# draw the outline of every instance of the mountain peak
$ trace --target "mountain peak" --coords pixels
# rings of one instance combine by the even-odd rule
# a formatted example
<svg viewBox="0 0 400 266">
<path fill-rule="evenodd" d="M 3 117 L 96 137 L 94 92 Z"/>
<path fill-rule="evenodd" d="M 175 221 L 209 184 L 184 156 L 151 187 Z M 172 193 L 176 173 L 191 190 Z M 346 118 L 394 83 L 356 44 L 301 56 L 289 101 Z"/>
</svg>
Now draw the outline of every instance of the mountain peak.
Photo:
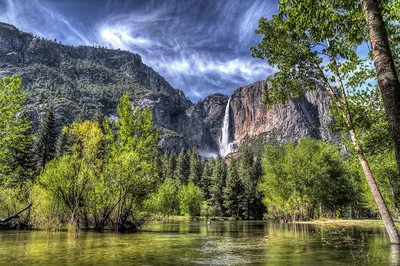
<svg viewBox="0 0 400 266">
<path fill-rule="evenodd" d="M 19 31 L 19 29 L 15 27 L 15 26 L 4 22 L 0 22 L 0 26 L 1 28 L 5 28 L 9 30 L 15 31 Z"/>
</svg>

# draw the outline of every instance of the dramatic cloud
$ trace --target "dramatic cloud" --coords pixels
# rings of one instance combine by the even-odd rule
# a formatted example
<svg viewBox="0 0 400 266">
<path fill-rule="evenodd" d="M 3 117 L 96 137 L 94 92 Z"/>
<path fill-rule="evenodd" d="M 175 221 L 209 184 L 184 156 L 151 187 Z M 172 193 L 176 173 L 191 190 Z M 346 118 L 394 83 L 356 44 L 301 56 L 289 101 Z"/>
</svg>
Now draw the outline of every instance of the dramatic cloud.
<svg viewBox="0 0 400 266">
<path fill-rule="evenodd" d="M 251 1 L 243 0 L 228 1 L 218 0 L 178 0 L 174 1 L 166 0 L 106 1 L 100 5 L 98 0 L 75 1 L 61 0 L 56 1 L 44 0 L 25 1 L 21 0 L 0 0 L 0 20 L 11 23 L 23 30 L 30 31 L 44 37 L 60 40 L 64 43 L 81 44 L 97 44 L 113 48 L 119 48 L 138 53 L 142 56 L 144 62 L 164 76 L 174 87 L 182 89 L 193 100 L 206 97 L 210 93 L 220 92 L 229 95 L 237 88 L 265 78 L 275 71 L 264 61 L 252 58 L 249 48 L 258 43 L 261 37 L 254 34 L 259 17 L 268 17 L 276 11 L 276 1 L 255 0 Z"/>
<path fill-rule="evenodd" d="M 89 45 L 91 43 L 80 30 L 74 27 L 69 21 L 70 20 L 51 8 L 45 3 L 35 0 L 24 1 L 16 0 L 0 0 L 0 21 L 10 23 L 25 31 L 31 32 L 39 36 L 51 39 L 61 40 L 66 43 L 75 44 L 80 44 Z"/>
</svg>

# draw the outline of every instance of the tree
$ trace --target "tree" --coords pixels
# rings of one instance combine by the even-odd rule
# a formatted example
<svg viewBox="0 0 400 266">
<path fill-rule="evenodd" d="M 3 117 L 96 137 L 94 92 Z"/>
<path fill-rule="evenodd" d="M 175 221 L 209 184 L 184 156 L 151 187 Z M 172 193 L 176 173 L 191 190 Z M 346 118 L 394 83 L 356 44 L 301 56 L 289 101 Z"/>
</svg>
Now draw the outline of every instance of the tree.
<svg viewBox="0 0 400 266">
<path fill-rule="evenodd" d="M 48 228 L 58 229 L 66 223 L 70 225 L 71 229 L 90 228 L 100 231 L 107 226 L 119 231 L 132 230 L 137 230 L 142 222 L 138 215 L 139 209 L 145 199 L 157 190 L 158 173 L 154 158 L 158 157 L 158 131 L 154 129 L 154 124 L 151 112 L 147 108 L 141 111 L 136 108 L 132 108 L 128 95 L 123 95 L 117 108 L 119 120 L 115 122 L 116 133 L 106 117 L 101 128 L 98 122 L 85 121 L 81 123 L 74 123 L 70 126 L 63 129 L 62 135 L 66 141 L 65 149 L 58 157 L 47 163 L 38 179 L 33 191 L 34 209 L 38 222 Z"/>
<path fill-rule="evenodd" d="M 321 86 L 329 93 L 334 104 L 346 126 L 347 131 L 352 141 L 354 152 L 358 158 L 374 197 L 392 243 L 400 243 L 400 237 L 377 185 L 369 164 L 360 145 L 358 135 L 355 130 L 348 104 L 346 86 L 353 87 L 364 83 L 367 66 L 356 54 L 356 48 L 363 40 L 363 36 L 359 34 L 360 28 L 351 22 L 362 16 L 357 13 L 356 3 L 326 0 L 320 1 L 316 4 L 311 0 L 306 0 L 299 3 L 293 0 L 283 0 L 279 5 L 280 14 L 273 16 L 271 20 L 260 18 L 259 29 L 255 32 L 265 35 L 258 47 L 252 47 L 253 56 L 261 58 L 268 58 L 270 64 L 277 67 L 280 71 L 272 78 L 272 87 L 268 93 L 268 103 L 283 102 L 293 97 L 301 97 L 309 90 Z M 341 12 L 346 9 L 353 12 Z M 347 27 L 341 27 L 336 25 L 347 25 Z"/>
<path fill-rule="evenodd" d="M 190 158 L 188 154 L 184 148 L 183 148 L 180 153 L 178 157 L 174 174 L 174 179 L 179 180 L 181 185 L 186 185 L 188 182 L 189 177 L 190 173 Z"/>
<path fill-rule="evenodd" d="M 198 187 L 201 179 L 203 167 L 203 164 L 198 152 L 198 151 L 195 147 L 192 151 L 190 159 L 190 167 L 189 182 L 191 182 L 195 184 Z"/>
<path fill-rule="evenodd" d="M 26 134 L 30 130 L 31 126 L 28 116 L 25 115 L 24 108 L 24 104 L 26 100 L 26 94 L 21 90 L 22 86 L 22 79 L 15 75 L 11 77 L 5 77 L 0 80 L 0 145 L 1 147 L 0 152 L 0 179 L 2 179 L 15 168 L 15 161 L 19 154 L 25 151 L 31 141 L 31 137 Z"/>
<path fill-rule="evenodd" d="M 203 171 L 200 182 L 199 187 L 203 190 L 204 194 L 206 200 L 209 200 L 211 197 L 210 190 L 211 186 L 211 182 L 215 164 L 215 160 L 213 158 L 209 158 L 205 163 L 204 166 Z"/>
<path fill-rule="evenodd" d="M 26 96 L 22 89 L 22 79 L 15 75 L 11 77 L 5 77 L 0 80 L 0 177 L 0 217 L 4 218 L 0 224 L 0 228 L 7 228 L 18 225 L 18 219 L 16 223 L 14 218 L 20 216 L 15 214 L 20 212 L 20 210 L 26 210 L 25 206 L 31 206 L 29 198 L 31 182 L 33 176 L 34 168 L 32 143 L 33 137 L 30 118 L 25 109 Z"/>
<path fill-rule="evenodd" d="M 229 213 L 231 217 L 240 217 L 242 213 L 241 208 L 242 201 L 244 190 L 244 188 L 239 176 L 237 162 L 234 158 L 230 163 L 228 167 L 226 183 L 226 186 L 223 191 L 224 201 L 224 206 Z"/>
<path fill-rule="evenodd" d="M 262 176 L 262 171 L 259 159 L 255 160 L 255 156 L 250 149 L 245 149 L 240 157 L 239 166 L 239 171 L 238 169 L 240 179 L 243 185 L 243 189 L 242 202 L 241 206 L 243 210 L 246 219 L 255 218 L 262 218 L 264 211 L 262 200 L 262 195 L 257 189 L 258 183 Z"/>
<path fill-rule="evenodd" d="M 158 154 L 158 131 L 154 129 L 154 123 L 152 114 L 149 109 L 140 110 L 132 107 L 127 93 L 121 99 L 117 109 L 120 120 L 116 122 L 117 134 L 117 138 L 113 136 L 112 130 L 110 125 L 104 124 L 110 145 L 106 159 L 104 174 L 105 183 L 114 184 L 107 189 L 114 196 L 109 201 L 113 209 L 115 208 L 113 219 L 113 223 L 116 230 L 120 231 L 133 230 L 137 230 L 140 222 L 135 219 L 135 206 L 139 206 L 146 198 L 149 195 L 156 190 L 157 172 L 157 167 L 154 159 Z"/>
<path fill-rule="evenodd" d="M 224 214 L 225 210 L 224 206 L 223 205 L 223 190 L 225 186 L 226 176 L 226 166 L 225 161 L 221 158 L 223 157 L 218 156 L 215 160 L 215 164 L 213 170 L 210 182 L 210 189 L 209 187 L 210 193 L 211 199 L 210 199 L 213 205 L 215 206 L 216 210 L 216 215 L 222 216 Z"/>
<path fill-rule="evenodd" d="M 319 217 L 324 213 L 330 213 L 331 217 L 336 217 L 336 212 L 345 208 L 352 202 L 357 199 L 353 197 L 355 193 L 346 168 L 343 162 L 344 158 L 335 146 L 311 139 L 301 139 L 297 147 L 292 144 L 288 144 L 283 147 L 275 146 L 266 146 L 264 153 L 264 175 L 259 185 L 259 187 L 264 193 L 267 206 L 270 214 L 277 219 L 292 220 L 315 218 Z"/>
<path fill-rule="evenodd" d="M 361 133 L 359 135 L 362 147 L 368 157 L 379 187 L 386 202 L 392 214 L 400 215 L 400 183 L 398 171 L 396 168 L 396 161 L 390 132 L 387 130 L 388 124 L 382 97 L 378 87 L 370 89 L 367 89 L 362 92 L 358 92 L 349 96 L 349 107 L 354 116 L 356 130 Z M 375 211 L 374 200 L 369 191 L 365 190 L 363 185 L 363 190 L 364 198 L 369 200 L 363 204 Z M 338 122 L 337 126 L 341 126 Z"/>
<path fill-rule="evenodd" d="M 177 181 L 167 177 L 158 189 L 156 193 L 150 198 L 148 203 L 152 212 L 160 214 L 164 216 L 168 216 L 176 214 L 179 214 L 180 209 L 179 208 L 179 199 L 178 195 L 179 187 Z"/>
<path fill-rule="evenodd" d="M 74 137 L 75 141 L 73 145 L 71 154 L 65 155 L 49 162 L 45 167 L 38 179 L 34 189 L 35 209 L 41 222 L 48 225 L 56 223 L 62 223 L 64 219 L 67 219 L 71 229 L 76 230 L 81 227 L 80 221 L 85 209 L 89 206 L 88 201 L 90 193 L 100 176 L 103 163 L 99 156 L 103 147 L 103 135 L 97 123 L 86 121 L 80 124 L 74 123 L 69 127 L 68 134 Z"/>
<path fill-rule="evenodd" d="M 168 152 L 164 152 L 164 153 L 160 158 L 159 164 L 160 162 L 159 169 L 159 174 L 161 181 L 163 181 L 167 178 L 169 178 L 169 174 L 168 176 L 169 170 L 169 156 Z"/>
<path fill-rule="evenodd" d="M 8 176 L 12 183 L 21 185 L 21 184 L 28 180 L 33 180 L 36 176 L 36 168 L 35 151 L 33 127 L 29 127 L 26 131 L 22 133 L 25 137 L 22 143 L 19 144 L 17 148 L 11 148 L 13 158 L 11 158 L 11 167 Z M 23 116 L 26 116 L 27 121 L 32 121 L 31 116 L 24 113 Z M 27 199 L 29 195 L 25 195 Z"/>
<path fill-rule="evenodd" d="M 174 178 L 174 175 L 176 167 L 177 159 L 176 161 L 176 156 L 174 152 L 171 152 L 169 156 L 168 169 L 167 173 L 167 177 L 172 178 Z"/>
<path fill-rule="evenodd" d="M 396 160 L 399 172 L 400 172 L 400 83 L 393 58 L 387 31 L 380 6 L 380 1 L 374 0 L 362 0 L 361 3 L 368 31 L 372 54 L 373 59 L 376 71 L 377 79 L 385 106 L 389 128 L 391 134 L 396 156 Z"/>
<path fill-rule="evenodd" d="M 179 203 L 180 209 L 182 214 L 191 217 L 199 216 L 200 215 L 202 200 L 203 202 L 203 193 L 200 188 L 195 185 L 191 182 L 190 182 L 186 185 L 184 185 L 180 188 L 179 193 Z"/>
<path fill-rule="evenodd" d="M 42 170 L 49 161 L 56 157 L 57 137 L 57 133 L 53 106 L 49 106 L 47 110 L 45 115 L 41 122 L 37 135 L 36 144 L 36 150 L 38 166 L 38 171 Z"/>
</svg>

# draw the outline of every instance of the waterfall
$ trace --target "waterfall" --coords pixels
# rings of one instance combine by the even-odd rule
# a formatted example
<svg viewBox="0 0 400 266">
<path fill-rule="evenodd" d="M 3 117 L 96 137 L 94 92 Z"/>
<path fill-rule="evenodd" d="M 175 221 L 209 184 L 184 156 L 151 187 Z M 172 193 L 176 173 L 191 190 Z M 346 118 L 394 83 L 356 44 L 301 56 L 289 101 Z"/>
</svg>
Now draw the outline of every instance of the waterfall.
<svg viewBox="0 0 400 266">
<path fill-rule="evenodd" d="M 225 111 L 223 123 L 221 139 L 220 140 L 220 155 L 224 157 L 233 151 L 232 148 L 233 143 L 230 142 L 229 126 L 230 122 L 230 99 L 229 97 L 228 102 Z"/>
</svg>

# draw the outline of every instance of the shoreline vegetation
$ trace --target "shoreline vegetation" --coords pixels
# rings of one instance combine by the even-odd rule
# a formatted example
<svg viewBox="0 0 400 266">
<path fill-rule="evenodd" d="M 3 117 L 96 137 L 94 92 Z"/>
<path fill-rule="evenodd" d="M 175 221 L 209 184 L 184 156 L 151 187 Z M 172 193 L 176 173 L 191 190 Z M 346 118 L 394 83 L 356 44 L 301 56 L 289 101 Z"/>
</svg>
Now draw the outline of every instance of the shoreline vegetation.
<svg viewBox="0 0 400 266">
<path fill-rule="evenodd" d="M 317 219 L 319 220 L 301 221 L 291 222 L 289 223 L 298 224 L 308 224 L 325 225 L 346 226 L 352 227 L 354 226 L 363 227 L 374 226 L 378 226 L 385 227 L 383 220 L 375 219 L 322 219 Z M 400 220 L 394 220 L 396 227 L 400 229 Z"/>
</svg>

